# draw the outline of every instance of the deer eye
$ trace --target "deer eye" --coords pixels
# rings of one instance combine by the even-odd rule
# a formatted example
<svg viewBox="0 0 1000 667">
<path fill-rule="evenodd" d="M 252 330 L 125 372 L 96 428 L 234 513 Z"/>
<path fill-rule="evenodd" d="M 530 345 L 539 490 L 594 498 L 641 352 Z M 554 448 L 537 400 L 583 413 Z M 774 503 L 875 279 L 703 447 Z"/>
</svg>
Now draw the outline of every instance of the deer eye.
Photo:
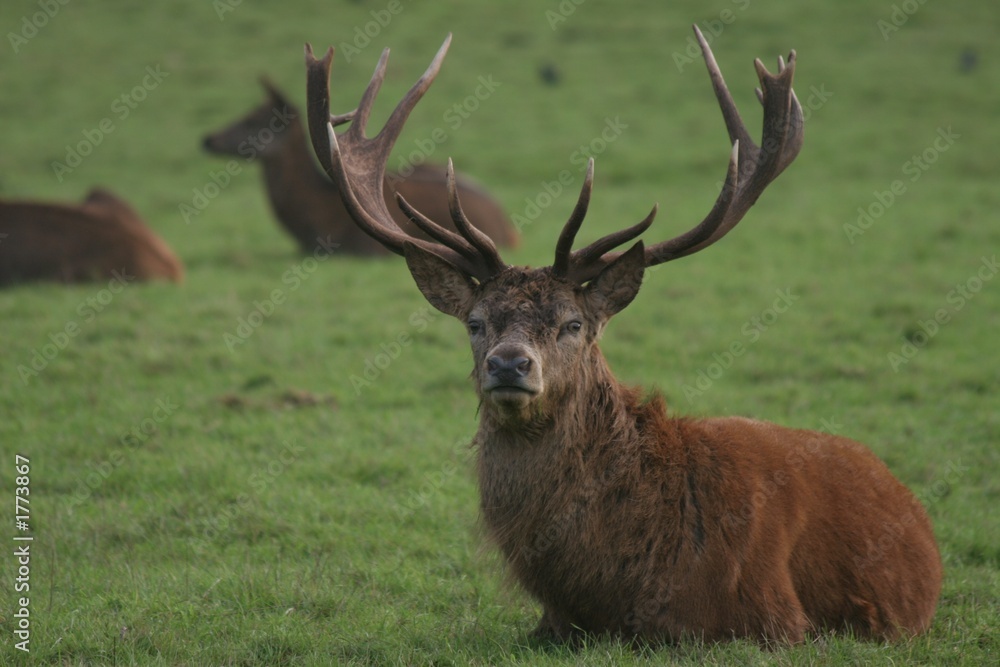
<svg viewBox="0 0 1000 667">
<path fill-rule="evenodd" d="M 560 336 L 567 334 L 577 334 L 581 331 L 582 327 L 582 322 L 574 320 L 567 323 L 561 328 L 560 332 Z"/>
<path fill-rule="evenodd" d="M 470 336 L 475 336 L 479 334 L 482 330 L 483 326 L 483 321 L 476 319 L 470 319 L 467 323 L 467 328 Z"/>
</svg>

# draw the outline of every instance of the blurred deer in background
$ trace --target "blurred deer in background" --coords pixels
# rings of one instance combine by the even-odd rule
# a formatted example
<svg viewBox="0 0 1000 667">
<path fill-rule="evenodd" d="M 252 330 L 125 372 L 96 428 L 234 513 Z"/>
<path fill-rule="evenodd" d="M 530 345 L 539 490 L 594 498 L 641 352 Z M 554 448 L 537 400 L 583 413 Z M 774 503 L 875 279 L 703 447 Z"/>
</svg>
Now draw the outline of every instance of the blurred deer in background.
<svg viewBox="0 0 1000 667">
<path fill-rule="evenodd" d="M 83 282 L 115 277 L 115 272 L 120 272 L 139 280 L 164 279 L 179 283 L 183 278 L 183 265 L 170 249 L 125 201 L 105 189 L 94 188 L 81 205 L 55 204 L 27 201 L 0 201 L 0 285 L 39 280 L 50 280 L 66 282 Z"/>
<path fill-rule="evenodd" d="M 265 102 L 231 125 L 204 137 L 203 146 L 208 152 L 251 160 L 259 156 L 263 166 L 266 188 L 273 211 L 282 225 L 297 241 L 303 253 L 335 243 L 341 252 L 361 255 L 386 253 L 383 247 L 358 229 L 344 207 L 337 187 L 315 167 L 298 110 L 269 80 L 261 79 L 268 96 Z M 409 167 L 409 174 L 388 174 L 383 191 L 388 202 L 397 191 L 435 221 L 452 228 L 447 207 L 446 170 L 442 167 L 423 164 Z M 459 176 L 458 188 L 466 207 L 476 220 L 476 225 L 500 246 L 512 246 L 517 244 L 517 234 L 500 204 L 469 177 Z M 408 233 L 423 237 L 423 233 L 396 208 L 393 222 Z"/>
<path fill-rule="evenodd" d="M 574 251 L 573 242 L 588 209 L 593 177 L 592 160 L 577 204 L 557 241 L 553 265 L 535 269 L 505 265 L 493 243 L 469 223 L 453 180 L 448 191 L 451 212 L 458 234 L 433 225 L 400 196 L 397 203 L 437 242 L 411 239 L 398 229 L 381 195 L 386 161 L 408 115 L 436 77 L 451 37 L 375 138 L 365 138 L 367 116 L 384 77 L 389 50 L 385 50 L 354 117 L 330 117 L 328 85 L 333 49 L 318 61 L 307 44 L 310 132 L 318 158 L 341 190 L 353 218 L 370 236 L 404 258 L 418 287 L 433 306 L 465 323 L 473 350 L 473 378 L 480 405 L 475 444 L 483 521 L 517 580 L 544 608 L 536 634 L 564 641 L 584 631 L 664 641 L 696 636 L 708 641 L 747 637 L 766 643 L 802 641 L 806 633 L 830 629 L 875 639 L 893 639 L 925 631 L 932 621 L 943 573 L 929 518 L 916 498 L 867 447 L 846 438 L 738 417 L 701 419 L 668 417 L 662 398 L 619 383 L 597 345 L 606 323 L 636 297 L 646 268 L 696 253 L 719 240 L 736 225 L 768 185 L 794 160 L 802 145 L 803 113 L 792 89 L 795 52 L 771 74 L 756 60 L 764 116 L 761 146 L 754 143 L 742 121 L 707 43 L 695 28 L 732 145 L 727 176 L 715 205 L 701 223 L 675 238 L 645 247 L 641 240 L 623 252 L 613 250 L 641 235 L 651 225 L 657 207 L 641 222 Z M 350 119 L 351 127 L 340 135 L 332 128 Z"/>
</svg>

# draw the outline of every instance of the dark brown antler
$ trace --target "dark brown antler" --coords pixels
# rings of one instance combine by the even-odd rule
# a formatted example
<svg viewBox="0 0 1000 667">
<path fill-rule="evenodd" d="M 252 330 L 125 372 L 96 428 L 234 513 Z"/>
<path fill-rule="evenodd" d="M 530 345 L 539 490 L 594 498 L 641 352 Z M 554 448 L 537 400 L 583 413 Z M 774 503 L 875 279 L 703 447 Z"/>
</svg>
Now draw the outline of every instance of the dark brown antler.
<svg viewBox="0 0 1000 667">
<path fill-rule="evenodd" d="M 603 237 L 586 247 L 575 252 L 571 251 L 576 234 L 581 226 L 588 209 L 593 184 L 594 160 L 590 157 L 583 186 L 577 204 L 561 233 L 556 248 L 553 271 L 556 275 L 583 282 L 593 276 L 579 278 L 579 268 L 593 265 L 607 252 L 641 235 L 652 223 L 659 207 L 655 205 L 645 219 L 633 226 Z"/>
<path fill-rule="evenodd" d="M 450 34 L 424 74 L 404 96 L 379 134 L 371 140 L 363 136 L 371 109 L 384 77 L 389 52 L 386 48 L 356 111 L 336 116 L 329 114 L 329 78 L 334 50 L 330 47 L 322 61 L 316 59 L 307 43 L 309 128 L 314 148 L 324 168 L 340 189 L 350 214 L 362 229 L 393 252 L 402 255 L 405 242 L 414 243 L 447 260 L 472 277 L 484 282 L 506 268 L 493 242 L 471 225 L 462 211 L 455 186 L 453 169 L 449 160 L 450 209 L 458 234 L 435 224 L 397 195 L 399 205 L 415 224 L 439 243 L 412 238 L 395 227 L 381 195 L 389 154 L 410 112 L 432 83 L 450 43 Z M 709 46 L 698 27 L 694 26 L 732 144 L 726 180 L 713 208 L 701 223 L 683 234 L 645 249 L 646 266 L 653 266 L 697 252 L 722 238 L 738 223 L 768 185 L 794 160 L 802 146 L 803 122 L 801 107 L 792 89 L 796 55 L 792 50 L 787 64 L 779 57 L 777 74 L 771 75 L 759 60 L 754 60 L 761 86 L 756 92 L 764 110 L 762 145 L 754 144 L 741 118 Z M 613 249 L 639 236 L 650 226 L 657 212 L 656 207 L 638 224 L 606 236 L 579 250 L 572 251 L 572 244 L 586 214 L 593 185 L 593 163 L 591 159 L 579 199 L 558 240 L 552 272 L 580 284 L 594 278 L 610 262 L 621 254 Z M 348 131 L 337 135 L 333 126 L 352 121 Z"/>
<path fill-rule="evenodd" d="M 698 27 L 694 27 L 733 146 L 726 178 L 721 192 L 709 214 L 699 225 L 675 238 L 647 247 L 645 251 L 646 266 L 653 266 L 697 252 L 719 240 L 738 223 L 764 190 L 797 156 L 803 141 L 803 121 L 801 107 L 792 89 L 796 55 L 792 50 L 787 64 L 779 57 L 777 75 L 770 74 L 758 58 L 754 63 L 762 87 L 755 92 L 764 109 L 762 144 L 758 147 L 752 140 L 740 116 L 709 46 Z M 592 167 L 588 167 L 588 175 L 577 207 L 564 229 L 559 241 L 554 271 L 579 282 L 584 282 L 594 277 L 620 253 L 608 251 L 642 233 L 656 213 L 655 207 L 647 219 L 635 226 L 600 239 L 586 248 L 567 254 L 585 213 L 591 187 Z"/>
<path fill-rule="evenodd" d="M 435 243 L 411 237 L 400 230 L 392 220 L 383 198 L 385 172 L 390 153 L 410 113 L 434 80 L 450 44 L 450 33 L 428 68 L 397 105 L 382 130 L 372 139 L 365 137 L 365 131 L 372 106 L 384 79 L 389 53 L 385 48 L 356 111 L 336 116 L 329 113 L 329 80 L 334 50 L 330 48 L 322 60 L 316 59 L 309 43 L 305 47 L 307 70 L 308 122 L 314 149 L 323 167 L 339 188 L 349 213 L 362 230 L 394 253 L 402 255 L 405 242 L 416 244 L 450 262 L 470 276 L 483 282 L 506 268 L 492 240 L 469 223 L 459 204 L 453 169 L 449 161 L 448 182 L 450 211 L 459 234 L 443 228 L 416 211 L 397 195 L 399 205 L 423 231 L 440 243 Z M 334 133 L 333 126 L 350 121 L 352 126 L 341 134 Z"/>
</svg>

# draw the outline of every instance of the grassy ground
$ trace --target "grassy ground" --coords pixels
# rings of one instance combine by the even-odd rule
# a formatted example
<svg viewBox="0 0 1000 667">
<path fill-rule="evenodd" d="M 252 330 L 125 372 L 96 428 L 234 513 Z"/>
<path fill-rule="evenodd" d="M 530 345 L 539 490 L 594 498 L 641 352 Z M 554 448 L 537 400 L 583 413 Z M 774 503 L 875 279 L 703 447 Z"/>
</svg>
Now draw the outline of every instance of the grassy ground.
<svg viewBox="0 0 1000 667">
<path fill-rule="evenodd" d="M 189 273 L 183 286 L 29 286 L 0 292 L 0 485 L 12 505 L 15 453 L 31 459 L 30 655 L 13 649 L 16 605 L 13 523 L 3 530 L 0 663 L 218 665 L 391 664 L 988 664 L 1000 651 L 998 482 L 1000 281 L 993 260 L 1000 245 L 996 110 L 1000 72 L 996 3 L 741 2 L 615 3 L 284 3 L 218 2 L 56 4 L 4 2 L 2 9 L 0 196 L 72 200 L 101 183 L 128 198 L 184 259 Z M 301 43 L 348 45 L 367 27 L 377 37 L 340 52 L 334 70 L 334 104 L 352 107 L 383 45 L 395 50 L 380 107 L 384 113 L 423 68 L 448 30 L 456 34 L 449 59 L 400 143 L 401 160 L 441 126 L 448 139 L 433 152 L 486 182 L 526 224 L 513 263 L 546 263 L 581 180 L 581 145 L 600 155 L 587 237 L 633 223 L 659 200 L 662 214 L 647 239 L 666 238 L 698 221 L 713 201 L 729 149 L 704 68 L 686 54 L 695 20 L 716 34 L 712 46 L 750 126 L 758 126 L 752 60 L 799 49 L 796 89 L 809 110 L 804 152 L 727 240 L 703 254 L 652 272 L 636 302 L 610 326 L 604 351 L 622 380 L 660 388 L 677 413 L 752 415 L 794 426 L 831 428 L 869 444 L 928 505 L 947 570 L 938 616 L 927 636 L 891 647 L 830 636 L 767 654 L 746 643 L 637 650 L 602 641 L 574 651 L 527 642 L 538 612 L 520 593 L 505 586 L 497 557 L 481 547 L 467 443 L 477 426 L 463 327 L 427 308 L 400 261 L 302 260 L 269 218 L 256 165 L 248 164 L 189 222 L 179 213 L 225 164 L 198 151 L 199 138 L 259 102 L 256 76 L 264 71 L 302 100 Z M 482 75 L 501 84 L 473 112 L 457 116 Z M 385 348 L 396 354 L 369 386 L 351 383 Z M 574 192 L 547 200 L 539 195 L 566 169 Z M 68 149 L 88 140 L 89 154 L 67 172 Z M 596 141 L 615 119 L 626 127 L 609 142 Z M 772 311 L 778 291 L 792 295 L 786 313 Z M 37 376 L 19 371 L 45 350 Z M 728 360 L 724 351 L 738 340 L 746 353 Z M 87 139 L 106 117 L 114 129 Z M 240 321 L 261 322 L 243 338 Z"/>
</svg>

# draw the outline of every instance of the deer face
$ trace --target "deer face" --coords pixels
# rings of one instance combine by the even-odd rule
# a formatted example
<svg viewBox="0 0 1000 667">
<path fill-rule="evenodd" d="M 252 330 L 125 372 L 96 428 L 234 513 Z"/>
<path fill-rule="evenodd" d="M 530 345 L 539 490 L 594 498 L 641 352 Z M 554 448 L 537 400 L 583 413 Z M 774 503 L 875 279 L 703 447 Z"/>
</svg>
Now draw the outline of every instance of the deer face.
<svg viewBox="0 0 1000 667">
<path fill-rule="evenodd" d="M 478 284 L 446 261 L 416 246 L 407 246 L 406 259 L 416 283 L 432 305 L 464 322 L 468 331 L 474 359 L 473 377 L 478 395 L 486 407 L 508 417 L 545 414 L 573 389 L 586 383 L 585 373 L 593 364 L 592 355 L 597 353 L 597 343 L 607 321 L 631 302 L 640 287 L 644 266 L 642 245 L 638 245 L 610 264 L 596 278 L 583 286 L 554 275 L 550 268 L 532 269 L 511 266 L 491 280 Z"/>
<path fill-rule="evenodd" d="M 482 399 L 502 409 L 522 409 L 544 396 L 559 394 L 574 363 L 594 341 L 600 323 L 590 317 L 572 285 L 554 279 L 544 272 L 513 268 L 482 287 L 474 298 L 475 304 L 465 318 L 475 363 L 473 373 L 478 393 Z"/>
<path fill-rule="evenodd" d="M 287 131 L 298 116 L 298 110 L 269 82 L 261 80 L 267 94 L 266 101 L 232 124 L 203 138 L 203 148 L 211 153 L 249 159 L 261 155 L 265 156 L 276 153 L 280 150 Z"/>
</svg>

